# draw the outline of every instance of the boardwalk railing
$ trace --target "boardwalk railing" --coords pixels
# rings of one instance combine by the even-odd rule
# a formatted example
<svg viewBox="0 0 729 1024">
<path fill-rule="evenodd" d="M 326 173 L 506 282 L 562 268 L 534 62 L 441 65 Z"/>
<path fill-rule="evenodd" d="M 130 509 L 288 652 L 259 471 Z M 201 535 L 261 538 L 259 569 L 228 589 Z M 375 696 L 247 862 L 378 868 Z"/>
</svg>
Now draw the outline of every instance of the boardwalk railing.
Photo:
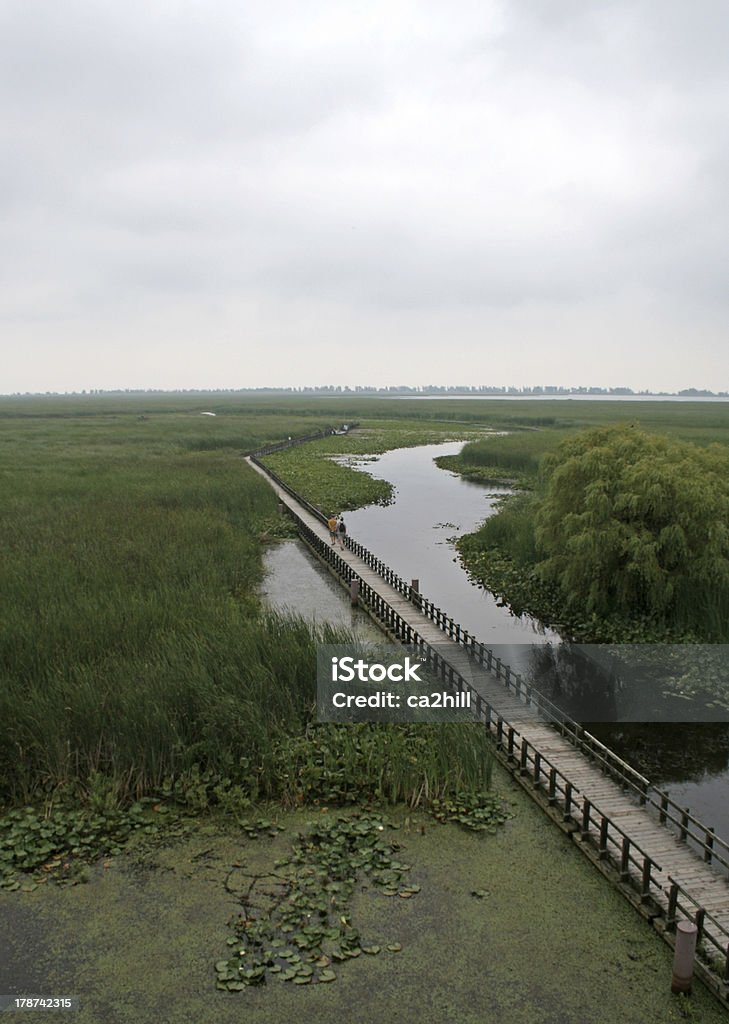
<svg viewBox="0 0 729 1024">
<path fill-rule="evenodd" d="M 307 435 L 298 436 L 294 438 L 290 437 L 286 440 L 261 447 L 248 456 L 259 465 L 258 459 L 270 454 L 291 448 L 311 441 L 318 440 L 340 433 L 346 433 L 359 425 L 356 421 L 347 425 L 346 429 L 342 428 L 326 427 Z M 266 472 L 273 476 L 271 471 L 266 468 Z"/>
<path fill-rule="evenodd" d="M 657 811 L 660 824 L 671 823 L 681 840 L 690 844 L 701 853 L 708 864 L 714 862 L 729 870 L 729 844 L 661 789 L 652 785 L 650 781 L 514 671 L 484 645 L 441 609 L 422 595 L 384 563 L 353 538 L 346 537 L 346 546 L 440 628 L 448 638 L 460 644 L 482 666 L 502 682 L 506 689 L 550 723 L 572 744 L 607 775 L 633 793 L 641 805 L 647 805 Z"/>
<path fill-rule="evenodd" d="M 359 579 L 359 595 L 388 632 L 403 643 L 415 645 L 442 678 L 457 692 L 469 692 L 476 716 L 494 736 L 498 756 L 522 776 L 527 776 L 546 804 L 579 832 L 583 843 L 593 846 L 598 859 L 612 864 L 622 883 L 635 893 L 640 904 L 649 904 L 653 914 L 664 917 L 667 931 L 674 929 L 679 918 L 699 923 L 704 944 L 697 949 L 723 982 L 729 982 L 729 929 L 701 906 L 679 882 L 671 879 L 664 888 L 654 874 L 662 868 L 619 825 L 584 795 L 571 781 L 449 663 L 412 626 L 339 555 L 334 547 L 310 528 L 294 509 L 288 508 L 304 541 L 347 583 Z M 704 860 L 729 866 L 729 845 L 639 773 L 515 673 L 492 652 L 353 538 L 345 537 L 346 546 L 457 643 L 520 700 L 553 725 L 570 742 L 612 778 L 634 794 L 640 804 L 657 809 L 659 822 L 676 824 L 679 838 L 703 850 Z M 326 522 L 326 517 L 259 461 L 259 451 L 249 458 L 319 521 Z"/>
<path fill-rule="evenodd" d="M 720 975 L 725 984 L 729 984 L 729 945 L 724 941 L 726 930 L 717 919 L 698 903 L 681 884 L 669 876 L 670 884 L 668 910 L 666 916 L 666 928 L 674 932 L 679 919 L 691 921 L 697 928 L 697 946 L 715 972 Z"/>
</svg>

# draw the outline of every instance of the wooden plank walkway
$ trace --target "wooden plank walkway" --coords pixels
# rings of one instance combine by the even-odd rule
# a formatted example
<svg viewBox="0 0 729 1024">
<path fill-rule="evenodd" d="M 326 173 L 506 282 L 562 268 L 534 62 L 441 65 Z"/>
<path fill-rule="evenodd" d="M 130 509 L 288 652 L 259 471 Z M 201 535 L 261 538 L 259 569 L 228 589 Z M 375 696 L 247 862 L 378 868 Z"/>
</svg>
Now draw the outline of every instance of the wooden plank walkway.
<svg viewBox="0 0 729 1024">
<path fill-rule="evenodd" d="M 544 790 L 537 767 L 543 757 L 560 779 L 571 784 L 567 805 L 569 816 L 586 844 L 592 844 L 593 859 L 597 859 L 596 824 L 606 816 L 651 863 L 648 868 L 649 895 L 664 916 L 670 917 L 669 895 L 672 880 L 678 883 L 698 908 L 703 908 L 715 921 L 702 921 L 703 932 L 715 939 L 708 951 L 729 956 L 725 929 L 729 931 L 729 883 L 673 832 L 659 821 L 650 811 L 558 732 L 475 660 L 464 647 L 448 637 L 435 623 L 352 551 L 338 548 L 336 552 L 358 577 L 379 594 L 420 637 L 438 651 L 506 723 L 518 730 L 518 744 L 528 743 L 527 756 L 516 747 L 509 754 L 512 770 L 523 775 L 535 774 L 534 792 Z M 328 527 L 250 460 L 250 465 L 267 479 L 280 498 L 316 536 L 329 544 Z M 607 836 L 611 835 L 604 824 L 600 857 L 620 859 L 619 842 L 611 838 L 612 847 L 608 850 Z M 682 917 L 692 917 L 695 908 L 688 906 Z M 624 858 L 623 868 L 628 867 L 635 873 L 635 861 L 628 865 Z M 589 802 L 585 821 L 585 800 Z"/>
</svg>

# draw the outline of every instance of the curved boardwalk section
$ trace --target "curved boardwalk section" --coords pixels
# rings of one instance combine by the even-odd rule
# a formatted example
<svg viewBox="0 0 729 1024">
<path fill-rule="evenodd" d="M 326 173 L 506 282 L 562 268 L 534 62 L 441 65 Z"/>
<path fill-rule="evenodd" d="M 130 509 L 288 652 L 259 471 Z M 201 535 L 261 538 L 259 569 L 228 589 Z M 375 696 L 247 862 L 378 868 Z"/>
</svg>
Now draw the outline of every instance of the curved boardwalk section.
<svg viewBox="0 0 729 1024">
<path fill-rule="evenodd" d="M 564 830 L 570 832 L 584 851 L 671 943 L 678 921 L 689 920 L 698 925 L 697 970 L 723 1001 L 729 1001 L 729 845 L 645 779 L 504 665 L 489 650 L 348 535 L 345 550 L 332 549 L 324 516 L 252 456 L 246 461 L 267 478 L 297 523 L 302 538 L 332 569 L 346 586 L 358 579 L 360 597 L 385 630 L 397 639 L 422 648 L 447 684 L 459 691 L 470 689 L 476 714 L 494 736 L 497 756 Z"/>
</svg>

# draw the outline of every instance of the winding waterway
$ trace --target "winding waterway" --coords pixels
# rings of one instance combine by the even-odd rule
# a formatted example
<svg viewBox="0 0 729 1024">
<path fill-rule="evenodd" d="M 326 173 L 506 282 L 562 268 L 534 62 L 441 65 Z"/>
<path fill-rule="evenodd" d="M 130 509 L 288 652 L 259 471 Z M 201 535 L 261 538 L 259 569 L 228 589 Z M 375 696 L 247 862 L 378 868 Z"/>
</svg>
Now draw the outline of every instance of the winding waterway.
<svg viewBox="0 0 729 1024">
<path fill-rule="evenodd" d="M 559 637 L 528 617 L 516 618 L 488 592 L 470 583 L 457 557 L 451 539 L 473 530 L 494 511 L 495 502 L 506 490 L 468 481 L 452 473 L 438 469 L 433 460 L 436 455 L 456 454 L 463 445 L 458 442 L 389 451 L 375 460 L 361 459 L 361 469 L 394 485 L 394 500 L 389 506 L 370 506 L 344 515 L 351 534 L 407 580 L 419 579 L 420 590 L 515 669 L 528 674 L 535 649 L 548 643 L 559 644 Z M 645 774 L 722 835 L 729 836 L 729 725 L 690 725 L 674 724 L 601 725 L 592 730 Z M 346 593 L 298 542 L 288 542 L 268 552 L 266 562 L 268 577 L 263 590 L 270 604 L 306 613 L 315 619 L 354 627 L 365 638 L 375 629 L 365 614 L 351 609 Z"/>
<path fill-rule="evenodd" d="M 484 486 L 437 467 L 433 461 L 436 456 L 457 454 L 463 446 L 462 441 L 388 451 L 375 461 L 351 462 L 355 467 L 359 465 L 374 477 L 388 481 L 395 486 L 395 500 L 389 506 L 371 506 L 348 513 L 345 517 L 350 533 L 407 580 L 418 579 L 421 592 L 488 646 L 512 646 L 545 642 L 558 637 L 528 617 L 517 618 L 497 602 L 491 593 L 469 583 L 454 550 L 452 539 L 473 530 L 494 512 L 497 499 L 509 491 L 505 488 Z"/>
</svg>

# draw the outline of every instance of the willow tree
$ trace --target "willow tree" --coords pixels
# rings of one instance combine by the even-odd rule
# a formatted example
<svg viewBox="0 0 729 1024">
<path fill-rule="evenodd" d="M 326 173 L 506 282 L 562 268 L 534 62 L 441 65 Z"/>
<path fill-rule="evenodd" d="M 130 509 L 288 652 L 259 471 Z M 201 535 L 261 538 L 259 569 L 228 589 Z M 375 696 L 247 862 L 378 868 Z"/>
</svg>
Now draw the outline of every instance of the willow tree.
<svg viewBox="0 0 729 1024">
<path fill-rule="evenodd" d="M 600 616 L 615 613 L 623 617 L 642 615 L 672 626 L 696 628 L 706 639 L 726 636 L 729 629 L 729 450 L 720 444 L 703 448 L 662 435 L 651 435 L 628 425 L 591 430 L 568 439 L 542 464 L 545 492 L 536 517 L 536 538 L 541 560 L 538 570 L 543 579 L 558 583 L 569 606 Z"/>
</svg>

